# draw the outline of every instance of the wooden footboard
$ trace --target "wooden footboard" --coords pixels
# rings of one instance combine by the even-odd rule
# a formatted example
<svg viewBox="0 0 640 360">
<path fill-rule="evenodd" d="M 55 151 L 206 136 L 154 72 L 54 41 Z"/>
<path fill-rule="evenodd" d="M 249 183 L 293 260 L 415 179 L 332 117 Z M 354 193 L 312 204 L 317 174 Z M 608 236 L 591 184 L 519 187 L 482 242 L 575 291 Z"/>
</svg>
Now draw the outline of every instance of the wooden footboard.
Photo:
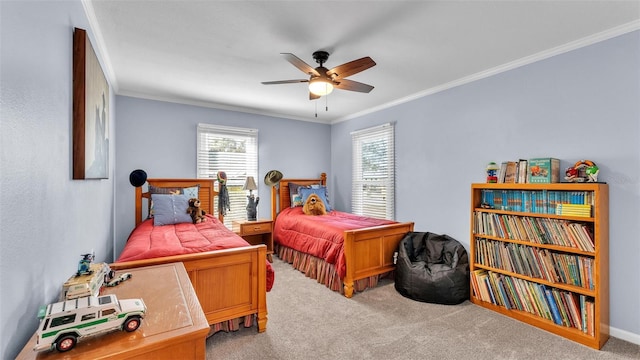
<svg viewBox="0 0 640 360">
<path fill-rule="evenodd" d="M 348 298 L 352 297 L 354 290 L 354 281 L 372 276 L 383 274 L 391 271 L 395 269 L 395 265 L 393 260 L 395 252 L 401 239 L 409 232 L 413 232 L 414 222 L 406 222 L 355 230 L 345 231 L 344 240 L 344 251 L 346 263 L 346 274 L 343 280 L 344 288 L 344 295 Z"/>
<path fill-rule="evenodd" d="M 261 245 L 192 254 L 109 264 L 113 270 L 123 270 L 131 268 L 176 262 L 183 262 L 204 313 L 210 325 L 248 315 L 257 314 L 258 332 L 265 332 L 267 323 L 266 290 L 266 245 Z"/>
</svg>

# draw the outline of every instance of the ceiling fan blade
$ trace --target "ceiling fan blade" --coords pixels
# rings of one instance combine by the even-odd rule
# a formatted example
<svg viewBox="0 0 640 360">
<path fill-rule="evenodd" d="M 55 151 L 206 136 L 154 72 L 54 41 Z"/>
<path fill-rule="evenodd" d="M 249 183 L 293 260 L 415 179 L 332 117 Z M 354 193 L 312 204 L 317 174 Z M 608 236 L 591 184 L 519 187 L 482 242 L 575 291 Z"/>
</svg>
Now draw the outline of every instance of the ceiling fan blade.
<svg viewBox="0 0 640 360">
<path fill-rule="evenodd" d="M 266 85 L 281 84 L 298 83 L 302 83 L 309 82 L 309 80 L 305 79 L 298 79 L 294 80 L 288 80 L 274 81 L 262 82 L 262 84 Z"/>
<path fill-rule="evenodd" d="M 327 71 L 327 75 L 335 79 L 342 79 L 355 74 L 372 67 L 377 64 L 369 57 L 364 57 L 359 59 L 337 66 Z"/>
<path fill-rule="evenodd" d="M 360 92 L 367 93 L 374 89 L 374 86 L 346 79 L 339 79 L 334 83 L 334 87 L 338 89 L 345 90 Z"/>
<path fill-rule="evenodd" d="M 293 54 L 289 53 L 281 53 L 285 58 L 286 60 L 305 73 L 309 75 L 313 75 L 318 76 L 320 75 L 315 69 L 299 58 Z"/>
<path fill-rule="evenodd" d="M 309 93 L 309 100 L 312 100 L 319 99 L 321 96 L 314 94 L 310 92 Z"/>
</svg>

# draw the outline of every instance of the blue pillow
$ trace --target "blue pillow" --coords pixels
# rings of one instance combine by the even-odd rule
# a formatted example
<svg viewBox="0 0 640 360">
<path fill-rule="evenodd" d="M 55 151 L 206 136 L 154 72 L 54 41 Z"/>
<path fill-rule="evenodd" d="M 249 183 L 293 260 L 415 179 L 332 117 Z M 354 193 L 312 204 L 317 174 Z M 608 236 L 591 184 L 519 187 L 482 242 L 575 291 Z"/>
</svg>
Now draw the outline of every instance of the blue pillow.
<svg viewBox="0 0 640 360">
<path fill-rule="evenodd" d="M 168 225 L 182 223 L 192 223 L 193 221 L 191 217 L 187 212 L 189 196 L 187 195 L 151 194 L 152 200 L 154 204 L 154 218 L 153 216 L 154 226 Z"/>
<path fill-rule="evenodd" d="M 325 206 L 326 211 L 329 212 L 332 210 L 328 201 L 326 191 L 326 187 L 311 188 L 303 187 L 298 188 L 302 201 L 303 205 L 311 194 L 317 194 L 323 202 Z"/>
<path fill-rule="evenodd" d="M 185 188 L 182 189 L 182 193 L 190 198 L 199 198 L 199 185 L 196 185 L 196 186 Z"/>
</svg>

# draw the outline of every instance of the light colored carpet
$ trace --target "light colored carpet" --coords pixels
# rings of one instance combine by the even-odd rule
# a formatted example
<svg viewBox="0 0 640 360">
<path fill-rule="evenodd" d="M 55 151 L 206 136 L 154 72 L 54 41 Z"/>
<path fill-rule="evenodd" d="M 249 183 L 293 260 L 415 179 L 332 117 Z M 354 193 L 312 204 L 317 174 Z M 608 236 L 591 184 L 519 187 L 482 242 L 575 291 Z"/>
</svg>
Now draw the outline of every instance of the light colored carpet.
<svg viewBox="0 0 640 360">
<path fill-rule="evenodd" d="M 256 326 L 231 333 L 216 333 L 207 340 L 207 359 L 452 359 L 580 359 L 640 359 L 640 346 L 611 337 L 602 350 L 598 351 L 466 302 L 452 306 L 418 302 L 403 297 L 397 293 L 391 280 L 383 280 L 378 287 L 355 294 L 350 300 L 317 283 L 274 256 L 275 281 L 273 289 L 267 294 L 268 320 L 266 333 L 258 333 Z"/>
</svg>

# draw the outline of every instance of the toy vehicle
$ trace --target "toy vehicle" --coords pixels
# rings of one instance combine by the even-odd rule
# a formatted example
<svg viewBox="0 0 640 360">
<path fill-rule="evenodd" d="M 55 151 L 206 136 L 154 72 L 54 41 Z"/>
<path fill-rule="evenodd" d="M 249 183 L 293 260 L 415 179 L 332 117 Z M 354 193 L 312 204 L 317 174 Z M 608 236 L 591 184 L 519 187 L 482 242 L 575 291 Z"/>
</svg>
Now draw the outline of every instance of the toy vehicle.
<svg viewBox="0 0 640 360">
<path fill-rule="evenodd" d="M 132 299 L 118 300 L 116 296 L 111 294 L 97 297 L 91 296 L 44 305 L 39 310 L 38 316 L 41 320 L 36 335 L 36 344 L 33 351 L 38 351 L 54 348 L 60 352 L 64 352 L 73 349 L 79 339 L 119 329 L 129 332 L 135 331 L 141 324 L 147 310 L 146 306 L 142 299 Z"/>
<path fill-rule="evenodd" d="M 125 281 L 131 278 L 132 276 L 132 274 L 127 272 L 122 274 L 116 278 L 108 282 L 105 286 L 111 287 L 119 285 L 120 283 Z"/>
<path fill-rule="evenodd" d="M 95 257 L 95 255 L 91 253 L 87 253 L 89 254 L 82 254 L 82 259 L 79 261 L 76 276 L 87 275 L 92 273 L 91 267 L 90 266 Z"/>
<path fill-rule="evenodd" d="M 75 275 L 68 279 L 64 284 L 61 292 L 60 301 L 66 300 L 70 300 L 81 297 L 90 296 L 98 296 L 102 286 L 112 280 L 115 273 L 106 263 L 91 263 L 87 272 L 83 275 Z"/>
</svg>

